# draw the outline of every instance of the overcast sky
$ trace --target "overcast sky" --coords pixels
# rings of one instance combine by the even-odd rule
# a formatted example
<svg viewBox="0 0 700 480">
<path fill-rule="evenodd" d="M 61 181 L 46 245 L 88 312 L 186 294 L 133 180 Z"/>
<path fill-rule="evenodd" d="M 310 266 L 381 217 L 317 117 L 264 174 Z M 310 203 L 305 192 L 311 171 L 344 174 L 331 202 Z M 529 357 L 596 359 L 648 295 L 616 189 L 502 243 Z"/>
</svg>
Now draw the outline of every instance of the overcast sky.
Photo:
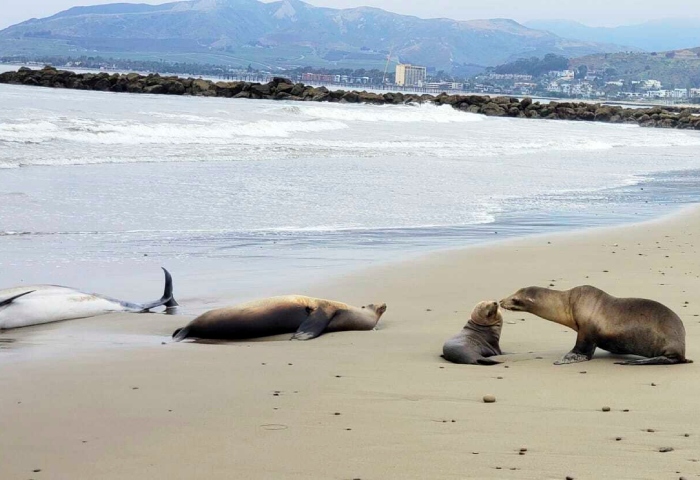
<svg viewBox="0 0 700 480">
<path fill-rule="evenodd" d="M 513 19 L 521 22 L 534 19 L 571 19 L 595 26 L 611 26 L 642 22 L 650 19 L 700 17 L 700 8 L 697 0 L 528 0 L 339 0 L 308 0 L 313 5 L 337 8 L 347 8 L 367 5 L 381 8 L 398 13 L 414 15 L 425 18 L 444 17 L 462 20 L 503 17 Z M 33 17 L 45 17 L 77 5 L 89 5 L 121 2 L 158 4 L 167 2 L 161 0 L 0 0 L 0 29 Z"/>
</svg>

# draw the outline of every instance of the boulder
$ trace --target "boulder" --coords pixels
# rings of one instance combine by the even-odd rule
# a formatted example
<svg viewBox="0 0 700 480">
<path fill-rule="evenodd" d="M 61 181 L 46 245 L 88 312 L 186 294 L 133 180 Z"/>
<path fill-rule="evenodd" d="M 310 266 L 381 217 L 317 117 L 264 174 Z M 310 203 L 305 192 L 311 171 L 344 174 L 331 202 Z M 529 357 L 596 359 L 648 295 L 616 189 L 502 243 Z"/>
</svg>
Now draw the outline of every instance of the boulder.
<svg viewBox="0 0 700 480">
<path fill-rule="evenodd" d="M 478 105 L 469 105 L 468 109 L 467 107 L 467 112 L 476 114 L 481 113 L 481 107 Z"/>
<path fill-rule="evenodd" d="M 163 94 L 167 93 L 167 89 L 164 85 L 160 84 L 159 84 L 147 86 L 143 89 L 143 93 L 152 94 Z"/>
<path fill-rule="evenodd" d="M 213 84 L 209 81 L 201 79 L 196 79 L 192 82 L 191 91 L 191 95 L 214 96 L 216 92 L 212 90 Z"/>
<path fill-rule="evenodd" d="M 305 90 L 305 85 L 301 83 L 298 83 L 294 85 L 292 89 L 289 93 L 293 96 L 299 97 L 302 96 Z"/>
<path fill-rule="evenodd" d="M 358 103 L 359 101 L 359 96 L 357 92 L 351 91 L 347 91 L 342 97 L 342 99 L 349 103 Z"/>
<path fill-rule="evenodd" d="M 505 116 L 506 112 L 502 106 L 494 102 L 491 102 L 481 107 L 481 113 L 482 113 L 488 116 Z M 507 98 L 506 96 L 501 98 Z"/>
<path fill-rule="evenodd" d="M 594 118 L 596 121 L 609 122 L 613 114 L 612 109 L 607 106 L 602 106 L 597 108 L 595 112 Z"/>
<path fill-rule="evenodd" d="M 253 93 L 258 95 L 262 98 L 266 98 L 270 96 L 272 92 L 273 85 L 269 84 L 255 84 L 251 85 L 250 89 Z"/>
</svg>

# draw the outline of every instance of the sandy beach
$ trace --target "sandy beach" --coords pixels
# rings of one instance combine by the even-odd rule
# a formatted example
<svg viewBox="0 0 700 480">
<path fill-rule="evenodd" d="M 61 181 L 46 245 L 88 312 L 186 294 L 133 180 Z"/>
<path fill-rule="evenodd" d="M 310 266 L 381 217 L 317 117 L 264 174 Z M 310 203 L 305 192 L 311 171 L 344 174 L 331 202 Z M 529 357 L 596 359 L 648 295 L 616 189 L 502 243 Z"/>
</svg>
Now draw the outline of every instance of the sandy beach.
<svg viewBox="0 0 700 480">
<path fill-rule="evenodd" d="M 373 268 L 294 293 L 331 298 L 355 304 L 382 301 L 389 305 L 377 331 L 333 333 L 308 342 L 288 342 L 289 335 L 259 341 L 222 344 L 170 343 L 169 335 L 192 317 L 156 315 L 110 315 L 0 333 L 0 477 L 4 479 L 188 479 L 192 478 L 291 479 L 566 479 L 671 479 L 700 477 L 700 421 L 697 416 L 700 387 L 700 271 L 700 207 L 638 225 L 534 237 L 433 254 L 414 261 Z M 639 296 L 659 300 L 681 315 L 687 331 L 687 356 L 697 362 L 689 365 L 636 367 L 615 365 L 616 358 L 599 350 L 591 362 L 554 367 L 553 363 L 574 345 L 575 332 L 527 314 L 506 312 L 501 342 L 504 364 L 492 367 L 451 365 L 440 358 L 442 343 L 462 328 L 473 305 L 480 300 L 502 298 L 529 284 L 562 289 L 590 283 L 616 296 Z M 496 395 L 497 403 L 486 404 L 481 400 L 486 393 Z"/>
</svg>

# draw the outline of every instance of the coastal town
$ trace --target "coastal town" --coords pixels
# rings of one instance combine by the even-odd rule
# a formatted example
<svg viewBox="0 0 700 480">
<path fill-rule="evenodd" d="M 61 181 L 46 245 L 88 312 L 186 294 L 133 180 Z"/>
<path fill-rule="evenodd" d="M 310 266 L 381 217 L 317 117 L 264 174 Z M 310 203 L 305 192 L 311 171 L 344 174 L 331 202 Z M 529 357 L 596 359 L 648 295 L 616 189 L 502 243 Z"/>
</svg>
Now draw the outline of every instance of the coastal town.
<svg viewBox="0 0 700 480">
<path fill-rule="evenodd" d="M 402 63 L 387 64 L 386 69 L 337 69 L 302 67 L 281 70 L 246 68 L 219 65 L 185 64 L 107 59 L 96 57 L 64 58 L 19 58 L 0 58 L 0 63 L 17 63 L 34 67 L 49 64 L 58 68 L 73 70 L 95 70 L 111 72 L 136 71 L 144 73 L 176 74 L 218 80 L 250 81 L 264 83 L 281 76 L 295 82 L 338 89 L 437 94 L 444 92 L 451 94 L 476 94 L 561 99 L 571 99 L 608 102 L 612 101 L 667 105 L 684 104 L 700 104 L 700 80 L 666 81 L 653 77 L 648 67 L 643 74 L 619 74 L 615 68 L 596 69 L 583 64 L 576 65 L 569 59 L 550 54 L 541 59 L 523 59 L 500 66 L 486 68 L 471 76 L 461 77 L 427 66 Z"/>
<path fill-rule="evenodd" d="M 447 92 L 452 93 L 468 92 L 485 94 L 563 98 L 572 99 L 660 102 L 669 104 L 680 103 L 700 103 L 700 88 L 675 88 L 662 84 L 661 80 L 651 79 L 627 80 L 619 78 L 610 78 L 612 72 L 590 70 L 586 71 L 566 69 L 550 71 L 538 76 L 523 74 L 486 72 L 467 79 L 456 81 L 445 74 L 440 75 L 435 72 L 429 74 L 428 67 L 406 64 L 398 64 L 392 82 L 375 83 L 370 76 L 356 77 L 348 75 L 339 75 L 305 72 L 298 79 L 304 83 L 348 86 L 366 85 L 375 88 L 393 87 L 400 90 L 433 93 Z"/>
</svg>

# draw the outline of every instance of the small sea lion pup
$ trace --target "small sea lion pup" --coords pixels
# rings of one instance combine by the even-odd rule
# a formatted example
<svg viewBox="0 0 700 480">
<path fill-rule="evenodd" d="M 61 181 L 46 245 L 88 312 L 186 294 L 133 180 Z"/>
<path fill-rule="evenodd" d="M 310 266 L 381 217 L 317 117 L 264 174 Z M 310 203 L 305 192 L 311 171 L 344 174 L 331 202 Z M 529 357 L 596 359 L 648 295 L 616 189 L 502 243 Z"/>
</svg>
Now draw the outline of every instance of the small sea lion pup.
<svg viewBox="0 0 700 480">
<path fill-rule="evenodd" d="M 591 359 L 597 347 L 615 354 L 632 354 L 648 358 L 615 363 L 629 365 L 692 363 L 685 356 L 685 330 L 681 319 L 667 307 L 653 300 L 637 298 L 616 298 L 595 287 L 586 285 L 562 291 L 538 287 L 527 287 L 500 301 L 501 307 L 508 310 L 528 312 L 550 321 L 564 325 L 578 332 L 574 348 L 555 364 L 564 364 L 582 362 Z"/>
<path fill-rule="evenodd" d="M 339 302 L 296 295 L 267 298 L 231 307 L 222 308 L 209 311 L 196 318 L 185 327 L 174 332 L 173 339 L 179 341 L 190 338 L 233 340 L 254 338 L 294 332 L 292 340 L 307 340 L 315 338 L 326 332 L 354 330 L 371 330 L 375 328 L 381 316 L 386 310 L 386 304 L 371 304 L 358 308 Z"/>
<path fill-rule="evenodd" d="M 466 364 L 493 365 L 502 363 L 485 357 L 501 355 L 499 342 L 503 321 L 497 301 L 482 301 L 475 306 L 467 323 L 459 334 L 446 341 L 443 347 L 443 358 L 453 363 Z"/>
</svg>

